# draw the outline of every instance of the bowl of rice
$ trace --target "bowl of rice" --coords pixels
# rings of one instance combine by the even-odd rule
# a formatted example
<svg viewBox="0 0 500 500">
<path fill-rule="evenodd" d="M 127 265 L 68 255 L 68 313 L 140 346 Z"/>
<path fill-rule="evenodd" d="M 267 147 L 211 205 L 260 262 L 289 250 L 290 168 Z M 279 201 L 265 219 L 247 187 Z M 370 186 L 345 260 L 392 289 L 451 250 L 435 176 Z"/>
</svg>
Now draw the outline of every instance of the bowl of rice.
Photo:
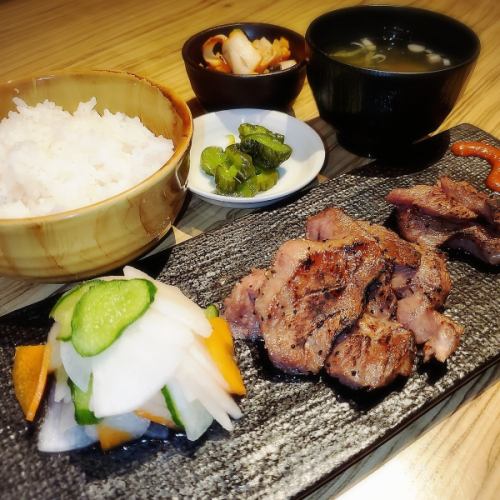
<svg viewBox="0 0 500 500">
<path fill-rule="evenodd" d="M 168 88 L 136 75 L 117 71 L 96 70 L 63 72 L 0 83 L 0 235 L 0 275 L 20 279 L 50 282 L 68 282 L 99 275 L 131 261 L 155 246 L 167 233 L 181 208 L 185 197 L 192 132 L 192 118 L 187 104 Z"/>
</svg>

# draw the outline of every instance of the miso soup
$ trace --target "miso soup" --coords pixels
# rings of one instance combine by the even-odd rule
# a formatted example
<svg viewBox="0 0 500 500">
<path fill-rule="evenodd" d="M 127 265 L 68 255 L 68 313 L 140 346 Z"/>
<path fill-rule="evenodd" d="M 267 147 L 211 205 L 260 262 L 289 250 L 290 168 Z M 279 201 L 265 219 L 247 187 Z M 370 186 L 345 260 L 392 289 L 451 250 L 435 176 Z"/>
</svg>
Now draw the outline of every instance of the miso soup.
<svg viewBox="0 0 500 500">
<path fill-rule="evenodd" d="M 424 72 L 436 70 L 449 66 L 452 62 L 445 55 L 438 53 L 420 43 L 409 43 L 398 40 L 391 40 L 362 38 L 358 41 L 354 41 L 348 44 L 340 44 L 332 49 L 329 55 L 334 59 L 355 66 L 371 69 L 394 72 Z"/>
</svg>

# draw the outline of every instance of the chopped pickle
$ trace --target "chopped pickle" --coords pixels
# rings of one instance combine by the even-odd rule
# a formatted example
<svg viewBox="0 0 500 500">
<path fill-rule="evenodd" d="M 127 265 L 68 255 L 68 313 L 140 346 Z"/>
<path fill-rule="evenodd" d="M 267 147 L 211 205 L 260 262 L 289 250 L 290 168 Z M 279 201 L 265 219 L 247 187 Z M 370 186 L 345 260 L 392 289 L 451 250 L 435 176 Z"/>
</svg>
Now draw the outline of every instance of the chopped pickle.
<svg viewBox="0 0 500 500">
<path fill-rule="evenodd" d="M 253 124 L 247 123 L 242 123 L 238 128 L 239 135 L 241 141 L 245 137 L 250 135 L 257 134 L 265 134 L 275 138 L 280 142 L 284 144 L 284 138 L 285 138 L 283 134 L 275 133 L 264 127 L 260 125 Z"/>
<path fill-rule="evenodd" d="M 256 178 L 256 174 L 243 182 L 237 186 L 236 192 L 238 196 L 245 197 L 252 197 L 256 195 L 259 190 L 257 185 Z"/>
<path fill-rule="evenodd" d="M 273 187 L 278 181 L 279 175 L 276 169 L 262 169 L 256 176 L 256 181 L 257 187 L 259 191 L 265 191 Z"/>
<path fill-rule="evenodd" d="M 166 405 L 171 415 L 174 422 L 179 428 L 184 429 L 184 424 L 181 419 L 179 411 L 169 390 L 167 386 L 164 386 L 161 390 L 163 396 L 165 400 Z"/>
<path fill-rule="evenodd" d="M 292 152 L 292 148 L 284 142 L 285 138 L 283 134 L 275 133 L 261 125 L 243 123 L 239 125 L 238 130 L 241 142 L 237 143 L 232 142 L 224 151 L 221 147 L 211 146 L 203 150 L 200 161 L 202 169 L 207 173 L 214 176 L 217 194 L 232 195 L 244 197 L 254 197 L 258 192 L 268 190 L 276 184 L 279 178 L 278 171 L 272 171 L 289 158 Z"/>
<path fill-rule="evenodd" d="M 200 164 L 203 171 L 210 175 L 214 176 L 217 166 L 223 164 L 226 160 L 226 156 L 222 148 L 214 146 L 209 146 L 204 149 L 201 154 Z"/>
<path fill-rule="evenodd" d="M 255 168 L 251 156 L 241 151 L 241 150 L 238 144 L 235 144 L 227 147 L 225 152 L 227 159 L 228 163 L 237 167 L 239 171 L 238 178 L 240 182 L 245 180 L 256 174 L 255 173 Z"/>
<path fill-rule="evenodd" d="M 238 168 L 233 165 L 219 165 L 216 170 L 215 175 L 215 182 L 218 192 L 225 194 L 230 194 L 234 193 L 236 189 L 239 182 L 237 179 L 238 175 Z"/>
<path fill-rule="evenodd" d="M 264 134 L 253 134 L 243 138 L 240 144 L 241 150 L 251 155 L 255 165 L 264 168 L 276 168 L 290 157 L 292 151 L 291 147 L 268 135 Z"/>
</svg>

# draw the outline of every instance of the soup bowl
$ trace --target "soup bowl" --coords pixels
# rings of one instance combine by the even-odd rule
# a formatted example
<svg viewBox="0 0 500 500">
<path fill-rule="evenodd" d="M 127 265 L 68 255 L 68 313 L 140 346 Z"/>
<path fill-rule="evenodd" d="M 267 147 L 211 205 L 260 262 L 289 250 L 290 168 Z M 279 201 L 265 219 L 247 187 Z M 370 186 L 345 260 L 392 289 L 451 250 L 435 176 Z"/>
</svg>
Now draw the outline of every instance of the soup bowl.
<svg viewBox="0 0 500 500">
<path fill-rule="evenodd" d="M 358 6 L 331 11 L 315 19 L 307 29 L 306 40 L 310 49 L 310 59 L 307 69 L 307 76 L 321 117 L 337 128 L 339 142 L 348 149 L 358 154 L 375 157 L 392 156 L 437 129 L 452 109 L 472 70 L 480 51 L 480 40 L 470 28 L 450 17 L 430 11 L 415 8 L 391 6 Z M 338 45 L 347 45 L 362 38 L 387 40 L 389 44 L 396 40 L 402 44 L 421 44 L 438 54 L 442 54 L 451 61 L 449 65 L 418 72 L 386 71 L 355 66 L 332 58 L 330 54 Z"/>
<path fill-rule="evenodd" d="M 187 104 L 169 89 L 133 74 L 113 71 L 72 71 L 38 76 L 7 82 L 0 85 L 0 120 L 16 107 L 11 98 L 19 97 L 32 106 L 47 99 L 54 102 L 70 112 L 74 112 L 79 103 L 95 97 L 97 101 L 96 110 L 101 113 L 108 108 L 112 113 L 121 112 L 131 117 L 139 117 L 143 124 L 156 135 L 163 135 L 174 142 L 174 154 L 162 167 L 140 183 L 125 191 L 102 201 L 72 210 L 36 217 L 0 219 L 0 275 L 26 280 L 52 282 L 67 282 L 98 275 L 122 265 L 144 253 L 155 245 L 169 230 L 185 198 L 192 130 L 192 118 Z"/>
</svg>

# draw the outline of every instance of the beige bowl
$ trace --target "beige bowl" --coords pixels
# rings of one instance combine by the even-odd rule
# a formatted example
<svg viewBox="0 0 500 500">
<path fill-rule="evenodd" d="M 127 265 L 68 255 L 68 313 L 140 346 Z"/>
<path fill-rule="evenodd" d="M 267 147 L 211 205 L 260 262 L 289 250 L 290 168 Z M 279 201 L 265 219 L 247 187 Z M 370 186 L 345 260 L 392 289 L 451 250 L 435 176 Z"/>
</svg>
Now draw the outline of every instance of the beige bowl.
<svg viewBox="0 0 500 500">
<path fill-rule="evenodd" d="M 95 96 L 97 100 L 96 108 L 100 113 L 106 108 L 113 112 L 120 111 L 132 117 L 137 116 L 154 133 L 172 139 L 175 147 L 175 153 L 162 168 L 141 183 L 124 192 L 98 203 L 78 209 L 46 216 L 17 219 L 0 219 L 0 275 L 37 281 L 64 282 L 95 276 L 127 263 L 153 247 L 169 230 L 185 199 L 192 130 L 192 118 L 187 104 L 168 89 L 145 79 L 128 73 L 111 71 L 72 71 L 8 82 L 0 85 L 0 120 L 14 108 L 12 97 L 19 96 L 31 106 L 48 98 L 72 113 L 80 101 L 86 101 Z"/>
</svg>

